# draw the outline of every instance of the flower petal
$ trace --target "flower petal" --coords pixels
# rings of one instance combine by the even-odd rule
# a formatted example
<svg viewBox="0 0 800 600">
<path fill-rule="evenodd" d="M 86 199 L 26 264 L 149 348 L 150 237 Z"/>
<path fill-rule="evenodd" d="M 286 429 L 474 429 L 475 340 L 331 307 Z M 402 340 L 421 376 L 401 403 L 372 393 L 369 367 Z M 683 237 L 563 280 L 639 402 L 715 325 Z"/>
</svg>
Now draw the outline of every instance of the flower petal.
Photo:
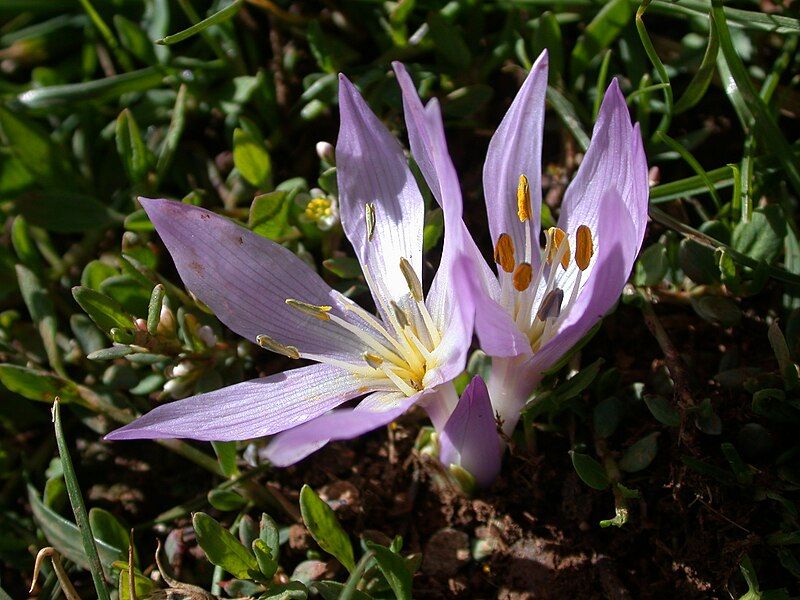
<svg viewBox="0 0 800 600">
<path fill-rule="evenodd" d="M 624 202 L 638 236 L 643 237 L 647 219 L 648 201 L 648 170 L 638 125 L 632 126 L 629 110 L 617 80 L 613 79 L 607 90 L 593 132 L 590 145 L 574 179 L 567 189 L 561 208 L 559 226 L 571 236 L 582 225 L 587 225 L 594 234 L 600 220 L 600 215 L 604 210 L 603 198 L 616 196 Z M 613 190 L 615 194 L 606 197 L 607 190 Z"/>
<path fill-rule="evenodd" d="M 354 247 L 362 266 L 369 269 L 372 279 L 379 290 L 372 290 L 378 307 L 385 310 L 380 300 L 385 298 L 404 303 L 409 290 L 399 266 L 401 257 L 408 260 L 417 273 L 421 275 L 424 203 L 400 145 L 370 109 L 350 81 L 342 75 L 340 79 L 339 98 L 341 121 L 336 153 L 341 219 L 346 235 Z M 369 240 L 365 206 L 373 204 L 375 222 L 372 240 Z"/>
<path fill-rule="evenodd" d="M 548 57 L 546 49 L 538 58 L 490 142 L 483 171 L 483 182 L 491 239 L 494 245 L 502 233 L 508 233 L 520 253 L 525 243 L 525 229 L 530 228 L 533 245 L 538 246 L 540 223 L 540 212 L 542 196 L 541 175 L 541 151 L 545 110 L 545 99 L 548 76 Z M 517 215 L 517 187 L 522 173 L 528 178 L 531 198 L 532 219 L 527 223 L 521 223 Z M 538 255 L 534 247 L 533 260 L 538 263 Z"/>
<path fill-rule="evenodd" d="M 440 436 L 441 449 L 440 458 L 443 465 L 457 464 L 474 476 L 479 486 L 485 487 L 491 484 L 499 473 L 501 468 L 502 444 L 497 428 L 486 384 L 481 377 L 476 376 L 471 381 L 463 393 L 460 400 Z"/>
<path fill-rule="evenodd" d="M 461 218 L 462 202 L 459 181 L 447 148 L 440 108 L 437 100 L 433 99 L 424 108 L 410 76 L 403 64 L 395 61 L 392 65 L 401 88 L 405 119 L 408 132 L 411 151 L 427 183 L 437 201 L 444 210 L 446 220 Z"/>
<path fill-rule="evenodd" d="M 554 337 L 532 356 L 532 367 L 539 372 L 545 371 L 574 346 L 611 308 L 620 296 L 629 276 L 641 243 L 642 236 L 625 203 L 614 190 L 608 190 L 601 200 L 603 208 L 600 214 L 597 229 L 598 246 L 595 257 L 596 263 L 559 330 Z"/>
<path fill-rule="evenodd" d="M 306 422 L 365 392 L 360 381 L 342 369 L 322 364 L 316 364 L 249 381 L 160 406 L 129 424 L 108 434 L 106 440 L 183 438 L 212 441 L 243 440 L 277 433 Z"/>
<path fill-rule="evenodd" d="M 287 249 L 242 227 L 227 219 L 204 209 L 175 201 L 139 198 L 141 203 L 171 255 L 186 287 L 213 310 L 217 317 L 231 329 L 254 343 L 257 335 L 266 334 L 280 343 L 297 347 L 300 351 L 338 357 L 359 356 L 365 346 L 355 336 L 329 322 L 324 322 L 302 313 L 284 304 L 288 297 L 319 305 L 332 305 L 343 318 L 351 317 L 338 309 L 340 293 L 334 291 L 303 261 Z"/>
<path fill-rule="evenodd" d="M 333 411 L 283 433 L 276 437 L 265 450 L 265 456 L 276 466 L 287 466 L 297 462 L 331 441 L 351 439 L 393 421 L 419 400 L 424 392 L 410 397 L 406 397 L 396 392 L 377 392 L 366 397 L 356 409 L 342 409 Z"/>
</svg>

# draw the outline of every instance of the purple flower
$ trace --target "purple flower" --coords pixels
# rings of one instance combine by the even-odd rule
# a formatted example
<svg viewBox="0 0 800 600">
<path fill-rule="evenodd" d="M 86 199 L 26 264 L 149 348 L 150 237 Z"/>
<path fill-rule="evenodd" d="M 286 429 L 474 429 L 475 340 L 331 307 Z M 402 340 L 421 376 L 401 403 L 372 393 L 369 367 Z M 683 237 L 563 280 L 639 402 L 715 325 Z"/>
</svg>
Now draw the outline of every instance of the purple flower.
<svg viewBox="0 0 800 600">
<path fill-rule="evenodd" d="M 279 433 L 265 453 L 275 465 L 292 464 L 332 440 L 349 439 L 390 422 L 416 403 L 426 408 L 436 428 L 442 430 L 458 400 L 451 381 L 462 372 L 473 329 L 472 295 L 463 276 L 453 276 L 465 269 L 460 258 L 464 232 L 459 206 L 448 213 L 442 259 L 426 298 L 421 284 L 424 203 L 399 143 L 373 114 L 352 84 L 341 76 L 339 93 L 341 124 L 336 150 L 341 223 L 355 250 L 378 311 L 377 317 L 329 287 L 314 271 L 289 250 L 204 209 L 168 200 L 139 199 L 173 258 L 184 284 L 234 332 L 280 354 L 317 363 L 163 405 L 128 425 L 109 434 L 106 439 L 185 438 L 204 440 L 239 440 Z M 365 395 L 356 408 L 332 410 L 343 403 Z"/>
<path fill-rule="evenodd" d="M 541 150 L 547 82 L 547 53 L 540 55 L 490 142 L 483 171 L 484 192 L 498 275 L 489 268 L 468 234 L 464 234 L 464 251 L 472 258 L 474 277 L 467 277 L 475 302 L 475 327 L 483 350 L 493 359 L 488 387 L 493 408 L 503 422 L 503 431 L 510 435 L 518 421 L 521 409 L 547 369 L 551 367 L 590 330 L 616 302 L 628 278 L 644 236 L 648 202 L 648 171 L 638 124 L 632 126 L 627 106 L 616 79 L 608 87 L 595 126 L 590 146 L 563 200 L 558 225 L 545 231 L 545 248 L 540 248 Z M 446 214 L 461 211 L 461 195 L 456 173 L 448 153 L 435 98 L 423 107 L 405 67 L 396 62 L 394 68 L 401 85 L 412 152 L 431 190 Z"/>
</svg>

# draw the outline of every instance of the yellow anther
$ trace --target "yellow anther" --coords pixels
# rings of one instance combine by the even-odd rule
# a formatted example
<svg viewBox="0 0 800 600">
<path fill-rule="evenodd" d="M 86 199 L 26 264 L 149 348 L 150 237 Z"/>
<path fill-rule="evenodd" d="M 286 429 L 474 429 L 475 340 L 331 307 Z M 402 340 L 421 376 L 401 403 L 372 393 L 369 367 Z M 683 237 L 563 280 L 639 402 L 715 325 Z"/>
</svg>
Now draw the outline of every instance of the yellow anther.
<svg viewBox="0 0 800 600">
<path fill-rule="evenodd" d="M 393 309 L 396 318 L 401 328 L 405 328 L 410 324 L 407 316 L 404 310 L 398 306 L 395 301 L 390 301 L 391 308 Z"/>
<path fill-rule="evenodd" d="M 513 241 L 509 234 L 503 232 L 498 239 L 494 251 L 494 260 L 505 272 L 509 273 L 513 272 L 515 266 L 514 249 Z"/>
<path fill-rule="evenodd" d="M 517 192 L 517 197 L 518 217 L 521 222 L 525 222 L 531 220 L 531 202 L 529 184 L 527 177 L 523 174 L 520 174 Z"/>
<path fill-rule="evenodd" d="M 362 356 L 367 364 L 371 367 L 375 369 L 379 368 L 383 364 L 384 360 L 379 356 L 373 353 L 369 352 L 365 352 Z"/>
<path fill-rule="evenodd" d="M 592 234 L 588 226 L 584 225 L 580 225 L 576 232 L 576 251 L 575 260 L 578 267 L 581 271 L 585 271 L 588 267 L 594 252 Z"/>
<path fill-rule="evenodd" d="M 310 200 L 306 206 L 304 213 L 307 218 L 312 221 L 316 221 L 322 218 L 330 216 L 332 213 L 332 204 L 329 199 L 321 197 L 317 197 Z"/>
<path fill-rule="evenodd" d="M 568 268 L 571 256 L 570 251 L 569 242 L 567 238 L 567 234 L 561 229 L 557 227 L 552 227 L 547 231 L 552 241 L 549 254 L 547 258 L 548 262 L 552 262 L 560 253 L 561 244 L 566 244 L 566 246 L 561 257 L 561 264 L 564 269 Z"/>
<path fill-rule="evenodd" d="M 514 271 L 513 278 L 513 282 L 514 288 L 518 291 L 525 291 L 530 286 L 532 279 L 532 266 L 528 263 L 520 263 Z"/>
<path fill-rule="evenodd" d="M 296 309 L 303 313 L 323 321 L 327 321 L 331 318 L 328 313 L 332 310 L 332 306 L 320 306 L 311 304 L 290 298 L 285 300 L 285 303 L 291 307 Z"/>
<path fill-rule="evenodd" d="M 374 203 L 366 203 L 365 206 L 365 217 L 368 241 L 372 241 L 374 235 L 376 223 L 375 207 Z"/>
<path fill-rule="evenodd" d="M 556 318 L 560 315 L 563 298 L 564 295 L 562 290 L 556 287 L 545 295 L 537 312 L 536 318 L 541 321 L 545 321 L 549 318 Z"/>
<path fill-rule="evenodd" d="M 401 256 L 400 263 L 400 269 L 407 283 L 410 292 L 413 298 L 417 303 L 424 299 L 422 285 L 415 271 L 409 261 L 405 258 Z"/>
<path fill-rule="evenodd" d="M 298 349 L 293 346 L 281 344 L 267 335 L 262 334 L 256 337 L 256 343 L 261 347 L 293 359 L 299 359 L 300 355 Z"/>
</svg>

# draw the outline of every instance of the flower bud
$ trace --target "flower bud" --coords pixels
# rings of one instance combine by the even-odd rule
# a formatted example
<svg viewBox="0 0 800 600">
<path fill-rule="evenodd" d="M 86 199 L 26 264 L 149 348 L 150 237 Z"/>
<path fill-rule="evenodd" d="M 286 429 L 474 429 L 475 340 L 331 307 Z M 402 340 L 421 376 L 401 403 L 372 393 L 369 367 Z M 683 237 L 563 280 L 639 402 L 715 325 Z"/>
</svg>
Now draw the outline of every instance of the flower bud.
<svg viewBox="0 0 800 600">
<path fill-rule="evenodd" d="M 157 334 L 170 337 L 175 335 L 177 331 L 177 326 L 174 314 L 165 304 L 161 309 L 159 322 L 157 326 Z"/>
<path fill-rule="evenodd" d="M 321 141 L 316 144 L 316 151 L 318 156 L 320 160 L 332 166 L 335 166 L 335 151 L 333 145 L 328 142 Z"/>
</svg>

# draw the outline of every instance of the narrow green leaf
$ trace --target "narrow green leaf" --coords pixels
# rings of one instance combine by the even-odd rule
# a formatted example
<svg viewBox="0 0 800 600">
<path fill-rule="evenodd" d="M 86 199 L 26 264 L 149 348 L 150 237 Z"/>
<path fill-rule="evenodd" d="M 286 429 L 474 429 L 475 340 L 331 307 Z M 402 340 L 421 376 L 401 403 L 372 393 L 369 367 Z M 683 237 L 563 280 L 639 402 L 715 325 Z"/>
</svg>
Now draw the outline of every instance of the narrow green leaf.
<svg viewBox="0 0 800 600">
<path fill-rule="evenodd" d="M 64 436 L 60 416 L 60 405 L 57 400 L 53 405 L 53 418 L 55 433 L 59 454 L 61 458 L 68 495 L 80 534 L 84 551 L 86 555 L 97 595 L 99 600 L 111 600 L 105 581 L 106 576 L 100 558 L 96 542 L 93 535 L 77 478 Z"/>
<path fill-rule="evenodd" d="M 338 559 L 351 573 L 355 567 L 354 555 L 352 545 L 346 533 L 338 522 L 334 512 L 316 493 L 310 486 L 304 485 L 300 494 L 300 505 L 303 521 L 311 534 L 321 548 Z"/>
<path fill-rule="evenodd" d="M 274 520 L 266 513 L 262 513 L 260 523 L 259 536 L 266 544 L 275 560 L 279 560 L 280 552 L 280 536 L 278 527 Z"/>
<path fill-rule="evenodd" d="M 234 0 L 234 2 L 203 20 L 182 31 L 172 35 L 167 36 L 156 41 L 158 45 L 171 45 L 182 41 L 202 32 L 212 26 L 223 22 L 235 16 L 239 11 L 244 0 Z"/>
<path fill-rule="evenodd" d="M 131 329 L 133 323 L 132 319 L 118 302 L 104 294 L 83 286 L 77 286 L 72 289 L 73 296 L 81 307 L 98 326 L 103 332 L 108 332 L 113 328 Z"/>
<path fill-rule="evenodd" d="M 235 577 L 242 579 L 250 579 L 253 575 L 258 573 L 258 564 L 254 556 L 226 529 L 210 516 L 201 512 L 196 512 L 193 517 L 193 524 L 199 545 L 203 550 L 211 563 L 224 569 Z"/>
<path fill-rule="evenodd" d="M 156 335 L 158 325 L 160 321 L 163 304 L 163 300 L 165 295 L 165 289 L 163 285 L 157 284 L 152 291 L 149 304 L 147 316 L 147 330 L 150 335 Z"/>
<path fill-rule="evenodd" d="M 717 31 L 713 19 L 709 19 L 709 37 L 708 44 L 701 63 L 683 94 L 675 104 L 674 109 L 675 114 L 679 114 L 684 112 L 695 106 L 705 94 L 714 76 L 719 48 L 719 41 Z"/>
<path fill-rule="evenodd" d="M 17 278 L 23 299 L 34 323 L 37 327 L 45 349 L 50 367 L 60 375 L 66 377 L 61 352 L 55 339 L 58 332 L 58 325 L 53 304 L 48 292 L 42 285 L 36 274 L 22 264 L 16 266 Z"/>
<path fill-rule="evenodd" d="M 171 121 L 157 160 L 156 168 L 157 178 L 159 182 L 163 180 L 171 165 L 176 152 L 185 127 L 185 121 L 187 88 L 186 84 L 182 84 L 179 88 L 172 114 Z"/>
<path fill-rule="evenodd" d="M 610 46 L 630 21 L 633 14 L 633 4 L 628 0 L 610 0 L 604 4 L 588 25 L 580 37 L 572 52 L 570 66 L 570 77 L 573 82 L 584 72 L 592 60 Z"/>
<path fill-rule="evenodd" d="M 140 183 L 146 175 L 150 164 L 149 153 L 137 123 L 131 111 L 126 108 L 119 115 L 116 122 L 116 133 L 115 137 L 117 150 L 131 183 Z"/>
<path fill-rule="evenodd" d="M 277 570 L 278 566 L 276 558 L 272 553 L 268 545 L 264 540 L 258 538 L 252 541 L 252 550 L 264 579 L 271 580 Z"/>
<path fill-rule="evenodd" d="M 28 224 L 24 217 L 20 215 L 14 218 L 11 230 L 11 239 L 14 250 L 22 263 L 37 275 L 41 275 L 43 271 L 43 266 L 41 256 L 34 243 Z"/>
</svg>

